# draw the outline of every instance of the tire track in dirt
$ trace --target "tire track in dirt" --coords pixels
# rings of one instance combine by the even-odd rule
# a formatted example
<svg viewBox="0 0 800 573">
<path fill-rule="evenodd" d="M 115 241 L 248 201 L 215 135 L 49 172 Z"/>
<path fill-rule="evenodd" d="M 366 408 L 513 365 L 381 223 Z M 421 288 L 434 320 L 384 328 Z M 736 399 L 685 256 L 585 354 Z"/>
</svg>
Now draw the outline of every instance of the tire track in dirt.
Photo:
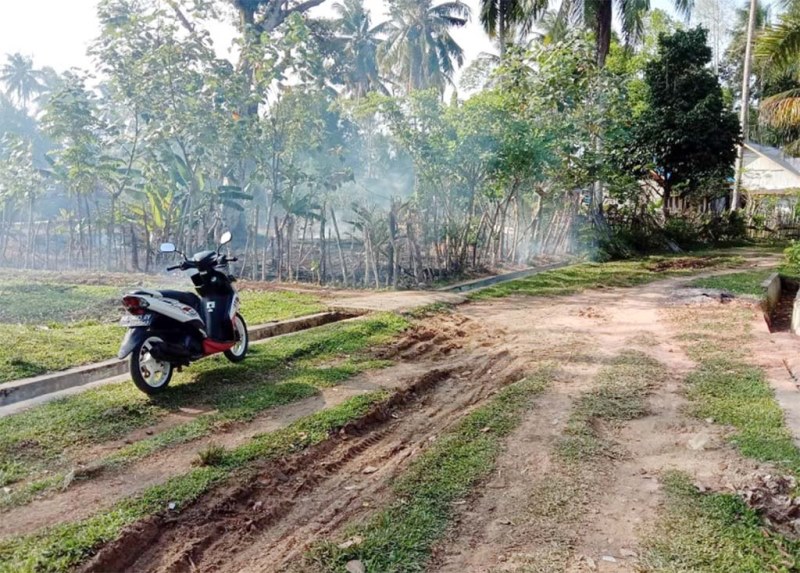
<svg viewBox="0 0 800 573">
<path fill-rule="evenodd" d="M 172 521 L 159 520 L 155 529 L 145 524 L 135 528 L 98 555 L 86 571 L 119 570 L 158 572 L 193 571 L 279 571 L 296 562 L 311 543 L 320 536 L 333 533 L 343 524 L 383 504 L 391 497 L 390 481 L 430 443 L 476 404 L 500 387 L 524 377 L 522 365 L 503 350 L 484 354 L 451 366 L 440 364 L 434 372 L 442 374 L 428 391 L 366 429 L 363 435 L 341 436 L 293 459 L 260 468 L 253 479 L 207 495 Z M 418 386 L 425 376 L 412 385 Z"/>
<path fill-rule="evenodd" d="M 510 300 L 466 307 L 464 313 L 490 327 L 499 322 L 507 327 L 518 352 L 536 352 L 543 348 L 563 366 L 564 374 L 540 400 L 546 416 L 529 415 L 511 437 L 494 474 L 477 497 L 464 510 L 450 535 L 436 550 L 430 571 L 441 573 L 563 571 L 637 571 L 638 539 L 657 515 L 662 499 L 657 475 L 668 468 L 686 471 L 702 484 L 719 488 L 753 471 L 753 464 L 743 460 L 724 442 L 723 430 L 685 416 L 681 382 L 693 365 L 674 341 L 676 334 L 661 314 L 673 290 L 687 279 L 674 279 L 624 291 L 592 292 L 556 302 Z M 595 428 L 618 446 L 621 459 L 604 459 L 572 471 L 550 456 L 578 395 L 594 386 L 595 373 L 615 355 L 632 348 L 638 348 L 668 368 L 668 378 L 656 381 L 649 399 L 650 414 L 616 428 L 602 423 Z M 579 348 L 546 344 L 548 339 L 567 339 L 569 333 L 578 334 Z"/>
<path fill-rule="evenodd" d="M 199 453 L 211 444 L 234 448 L 246 442 L 255 435 L 275 431 L 317 411 L 335 406 L 354 396 L 381 389 L 396 390 L 405 386 L 429 370 L 465 360 L 460 356 L 464 348 L 481 344 L 489 334 L 477 324 L 462 317 L 444 315 L 426 321 L 424 325 L 416 325 L 397 341 L 373 352 L 378 357 L 398 360 L 397 364 L 384 369 L 363 373 L 335 387 L 321 389 L 318 395 L 289 404 L 269 409 L 251 422 L 223 425 L 213 435 L 165 449 L 119 470 L 108 469 L 87 479 L 74 479 L 65 490 L 36 499 L 25 505 L 10 508 L 0 514 L 0 539 L 31 533 L 43 527 L 84 518 L 106 509 L 125 497 L 132 496 L 190 470 Z M 97 455 L 108 455 L 113 449 L 165 430 L 175 424 L 164 424 L 142 430 L 109 444 L 100 445 L 93 450 Z"/>
</svg>

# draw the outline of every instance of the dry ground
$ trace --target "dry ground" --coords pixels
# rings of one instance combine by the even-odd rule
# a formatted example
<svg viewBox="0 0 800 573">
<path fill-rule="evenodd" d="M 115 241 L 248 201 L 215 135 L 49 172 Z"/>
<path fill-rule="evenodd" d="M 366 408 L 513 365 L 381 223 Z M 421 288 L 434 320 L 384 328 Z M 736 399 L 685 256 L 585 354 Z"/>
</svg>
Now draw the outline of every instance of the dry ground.
<svg viewBox="0 0 800 573">
<path fill-rule="evenodd" d="M 502 388 L 546 364 L 558 367 L 553 380 L 508 439 L 492 473 L 469 498 L 458 501 L 455 521 L 435 546 L 427 571 L 445 573 L 572 571 L 642 571 L 642 540 L 650 533 L 664 501 L 660 476 L 671 469 L 686 472 L 699 487 L 717 491 L 735 490 L 759 471 L 759 464 L 742 457 L 728 442 L 728 428 L 688 415 L 683 381 L 695 365 L 680 342 L 681 326 L 671 319 L 670 309 L 691 302 L 676 294 L 687 279 L 680 277 L 629 289 L 608 289 L 559 298 L 510 297 L 472 303 L 420 321 L 392 346 L 374 350 L 375 357 L 395 359 L 395 366 L 365 373 L 309 399 L 267 411 L 252 422 L 227 427 L 214 436 L 185 444 L 134 464 L 121 474 L 111 472 L 24 506 L 7 510 L 0 520 L 0 538 L 32 532 L 46 525 L 68 522 L 103 510 L 121 499 L 190 469 L 199 452 L 213 443 L 232 448 L 254 435 L 281 428 L 306 415 L 378 388 L 404 392 L 392 407 L 312 448 L 276 462 L 267 462 L 205 495 L 180 514 L 153 517 L 125 530 L 120 538 L 101 549 L 84 571 L 212 572 L 304 570 L 304 554 L 322 539 L 341 539 L 351 527 L 395 499 L 391 484 L 425 451 L 462 418 Z M 658 374 L 646 379 L 645 414 L 630 420 L 592 422 L 592 431 L 605 448 L 600 454 L 575 461 L 562 453 L 582 397 L 595 391 L 613 375 L 619 357 L 642 356 L 658 363 Z M 773 340 L 764 329 L 757 332 L 752 352 L 755 362 L 767 367 L 776 384 L 784 384 L 786 401 L 800 396 L 789 360 L 798 343 L 788 335 Z M 85 453 L 88 460 L 137 438 L 130 436 Z M 170 424 L 169 420 L 136 433 L 152 435 Z"/>
</svg>

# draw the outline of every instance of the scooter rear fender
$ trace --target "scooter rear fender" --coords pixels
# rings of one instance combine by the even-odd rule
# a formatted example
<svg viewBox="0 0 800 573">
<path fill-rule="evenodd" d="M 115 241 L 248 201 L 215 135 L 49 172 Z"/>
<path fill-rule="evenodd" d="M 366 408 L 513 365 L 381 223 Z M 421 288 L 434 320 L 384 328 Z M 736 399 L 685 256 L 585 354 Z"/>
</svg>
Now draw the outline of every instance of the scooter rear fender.
<svg viewBox="0 0 800 573">
<path fill-rule="evenodd" d="M 132 352 L 136 345 L 145 340 L 149 335 L 149 327 L 136 327 L 128 330 L 125 335 L 118 353 L 118 359 L 124 359 Z"/>
</svg>

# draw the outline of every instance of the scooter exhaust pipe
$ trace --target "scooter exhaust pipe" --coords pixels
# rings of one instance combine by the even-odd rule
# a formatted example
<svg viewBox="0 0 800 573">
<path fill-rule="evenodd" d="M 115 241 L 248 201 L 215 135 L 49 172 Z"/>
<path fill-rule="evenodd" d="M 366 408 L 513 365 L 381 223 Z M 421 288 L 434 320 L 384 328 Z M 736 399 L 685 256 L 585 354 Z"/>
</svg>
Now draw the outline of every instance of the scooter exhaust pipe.
<svg viewBox="0 0 800 573">
<path fill-rule="evenodd" d="M 188 364 L 193 357 L 186 347 L 166 342 L 162 342 L 154 345 L 151 349 L 151 353 L 154 358 L 160 361 L 164 361 L 176 364 L 184 363 Z"/>
</svg>

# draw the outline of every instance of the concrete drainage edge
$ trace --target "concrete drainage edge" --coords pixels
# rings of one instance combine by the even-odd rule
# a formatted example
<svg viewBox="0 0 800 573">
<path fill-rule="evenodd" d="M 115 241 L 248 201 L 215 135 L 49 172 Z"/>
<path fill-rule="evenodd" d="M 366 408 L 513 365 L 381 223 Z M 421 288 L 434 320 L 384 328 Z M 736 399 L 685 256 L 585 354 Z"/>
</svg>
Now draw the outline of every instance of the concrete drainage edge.
<svg viewBox="0 0 800 573">
<path fill-rule="evenodd" d="M 4 406 L 71 388 L 126 374 L 128 370 L 128 360 L 111 359 L 106 361 L 77 367 L 66 370 L 14 381 L 0 385 L 0 406 Z M 250 341 L 254 342 L 282 335 L 294 333 L 355 317 L 361 313 L 340 311 L 325 312 L 287 320 L 249 327 Z"/>
</svg>

